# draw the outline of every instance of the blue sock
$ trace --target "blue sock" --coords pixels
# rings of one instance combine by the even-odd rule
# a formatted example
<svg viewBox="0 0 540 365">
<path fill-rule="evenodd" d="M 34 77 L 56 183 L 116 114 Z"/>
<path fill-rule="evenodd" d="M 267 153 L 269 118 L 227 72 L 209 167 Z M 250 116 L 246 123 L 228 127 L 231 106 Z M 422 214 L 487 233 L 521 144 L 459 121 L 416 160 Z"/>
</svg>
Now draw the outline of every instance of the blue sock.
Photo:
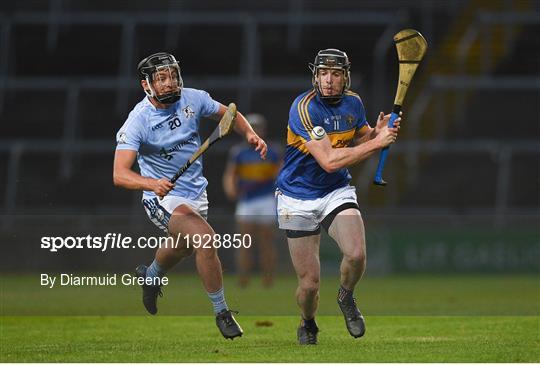
<svg viewBox="0 0 540 365">
<path fill-rule="evenodd" d="M 147 268 L 146 275 L 147 278 L 161 278 L 165 275 L 166 271 L 161 267 L 159 265 L 156 261 L 155 258 L 151 265 Z"/>
<path fill-rule="evenodd" d="M 207 293 L 211 301 L 213 306 L 214 311 L 215 315 L 224 310 L 228 310 L 228 307 L 225 300 L 224 293 L 224 287 L 220 288 L 217 292 L 211 293 Z"/>
</svg>

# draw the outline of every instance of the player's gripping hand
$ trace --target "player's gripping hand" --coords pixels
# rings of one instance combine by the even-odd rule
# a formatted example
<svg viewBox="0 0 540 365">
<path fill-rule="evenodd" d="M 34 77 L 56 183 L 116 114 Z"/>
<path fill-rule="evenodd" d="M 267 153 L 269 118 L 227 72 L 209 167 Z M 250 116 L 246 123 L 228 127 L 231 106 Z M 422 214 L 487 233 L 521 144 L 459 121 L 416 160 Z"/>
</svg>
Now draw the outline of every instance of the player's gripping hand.
<svg viewBox="0 0 540 365">
<path fill-rule="evenodd" d="M 391 144 L 395 142 L 397 140 L 398 132 L 398 128 L 400 127 L 389 128 L 388 126 L 384 126 L 380 131 L 375 138 L 375 140 L 379 142 L 379 147 L 382 148 L 386 147 Z M 401 118 L 399 118 L 395 120 L 397 121 Z"/>
<path fill-rule="evenodd" d="M 254 132 L 253 133 L 249 132 L 246 136 L 247 142 L 253 146 L 255 147 L 255 151 L 259 151 L 261 159 L 266 159 L 267 149 L 267 145 L 265 141 Z"/>
<path fill-rule="evenodd" d="M 390 118 L 391 114 L 386 114 L 386 115 L 381 111 L 378 117 L 375 129 L 377 134 L 381 132 L 382 129 L 388 125 L 388 122 Z M 394 127 L 396 127 L 399 131 L 401 119 L 403 112 L 399 112 L 399 116 L 394 122 Z"/>
<path fill-rule="evenodd" d="M 169 181 L 170 180 L 163 178 L 159 178 L 161 179 L 152 179 L 151 185 L 152 189 L 153 192 L 161 198 L 165 196 L 174 188 L 174 184 Z"/>
</svg>

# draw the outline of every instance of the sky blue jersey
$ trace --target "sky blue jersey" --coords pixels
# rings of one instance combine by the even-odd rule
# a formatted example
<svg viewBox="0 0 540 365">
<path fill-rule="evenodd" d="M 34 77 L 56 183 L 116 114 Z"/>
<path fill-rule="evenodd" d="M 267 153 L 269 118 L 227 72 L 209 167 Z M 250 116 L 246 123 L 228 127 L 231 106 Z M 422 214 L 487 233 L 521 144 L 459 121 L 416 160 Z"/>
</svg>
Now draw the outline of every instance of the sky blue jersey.
<svg viewBox="0 0 540 365">
<path fill-rule="evenodd" d="M 200 137 L 198 133 L 200 118 L 215 114 L 219 111 L 220 104 L 211 98 L 207 92 L 200 90 L 185 88 L 182 91 L 180 100 L 165 109 L 159 109 L 153 106 L 147 96 L 138 103 L 130 113 L 126 121 L 116 135 L 117 145 L 116 150 L 130 150 L 137 151 L 137 159 L 141 175 L 145 177 L 170 179 L 189 159 L 200 146 Z M 202 158 L 198 158 L 187 170 L 176 183 L 175 187 L 169 194 L 183 197 L 192 200 L 197 199 L 205 189 L 208 183 L 202 174 Z M 156 197 L 152 191 L 143 191 L 144 199 Z"/>
<path fill-rule="evenodd" d="M 358 94 L 347 90 L 340 103 L 329 104 L 322 101 L 314 89 L 300 94 L 293 103 L 290 110 L 287 134 L 287 146 L 283 166 L 278 177 L 277 183 L 278 189 L 288 196 L 303 200 L 312 200 L 323 197 L 334 190 L 348 185 L 351 177 L 347 169 L 343 168 L 330 174 L 324 170 L 306 148 L 305 143 L 313 139 L 312 129 L 316 126 L 320 126 L 324 128 L 331 142 L 333 148 L 341 148 L 349 146 L 353 139 L 356 132 L 364 133 L 370 129 L 366 119 L 364 106 Z"/>
</svg>

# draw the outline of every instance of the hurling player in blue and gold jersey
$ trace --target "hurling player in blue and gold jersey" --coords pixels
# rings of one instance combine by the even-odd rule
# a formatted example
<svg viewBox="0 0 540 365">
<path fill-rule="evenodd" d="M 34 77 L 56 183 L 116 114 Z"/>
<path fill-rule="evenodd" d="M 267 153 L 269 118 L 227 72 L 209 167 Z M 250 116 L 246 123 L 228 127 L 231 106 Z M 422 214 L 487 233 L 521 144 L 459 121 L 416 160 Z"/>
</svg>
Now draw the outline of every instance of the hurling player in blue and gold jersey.
<svg viewBox="0 0 540 365">
<path fill-rule="evenodd" d="M 300 308 L 302 319 L 297 331 L 299 344 L 316 344 L 318 328 L 314 319 L 318 305 L 320 270 L 319 254 L 320 230 L 321 225 L 336 242 L 343 255 L 341 266 L 341 284 L 338 291 L 337 302 L 344 316 L 347 329 L 353 337 L 361 337 L 365 331 L 364 319 L 357 307 L 353 292 L 365 269 L 366 255 L 364 226 L 357 202 L 355 188 L 349 185 L 351 178 L 347 167 L 362 161 L 397 140 L 400 118 L 396 120 L 395 128 L 388 128 L 389 115 L 380 113 L 374 129 L 367 122 L 364 107 L 360 97 L 349 89 L 351 81 L 349 60 L 345 52 L 335 49 L 327 49 L 319 51 L 311 65 L 313 89 L 303 93 L 296 98 L 290 109 L 287 136 L 287 146 L 284 162 L 277 181 L 277 203 L 279 227 L 286 231 L 290 254 L 298 277 L 297 302 Z"/>
<path fill-rule="evenodd" d="M 258 250 L 259 265 L 262 276 L 263 286 L 270 287 L 273 283 L 273 273 L 277 257 L 273 241 L 275 235 L 276 215 L 275 183 L 281 164 L 281 154 L 272 143 L 268 145 L 266 160 L 261 159 L 258 153 L 253 150 L 248 144 L 243 143 L 232 147 L 223 178 L 223 184 L 224 190 L 230 200 L 237 201 L 236 212 L 236 218 L 237 226 L 240 232 L 250 234 L 253 240 L 253 247 L 246 248 L 242 247 L 235 251 L 238 277 L 238 282 L 241 287 L 246 287 L 250 280 L 250 272 L 254 266 L 254 247 Z M 266 133 L 266 120 L 262 114 L 248 114 L 246 118 L 258 135 L 264 138 Z"/>
<path fill-rule="evenodd" d="M 201 144 L 198 130 L 201 117 L 219 120 L 228 108 L 216 101 L 205 91 L 183 87 L 179 64 L 173 55 L 162 52 L 145 57 L 138 65 L 140 84 L 146 95 L 134 108 L 118 132 L 113 174 L 114 184 L 124 188 L 143 191 L 142 202 L 151 222 L 175 238 L 195 235 L 213 237 L 214 231 L 205 219 L 209 208 L 206 193 L 207 181 L 202 174 L 202 158 L 195 161 L 176 183 L 172 184 L 169 180 L 181 166 L 185 164 Z M 190 247 L 183 241 L 177 246 L 159 247 L 151 266 L 140 265 L 136 270 L 139 277 L 144 278 L 143 293 L 143 304 L 149 313 L 157 314 L 157 296 L 161 295 L 160 278 L 183 258 L 195 252 L 195 261 L 199 275 L 211 301 L 216 315 L 216 323 L 223 336 L 230 339 L 242 335 L 242 331 L 225 302 L 221 264 L 215 247 Z M 265 159 L 267 144 L 253 130 L 242 114 L 238 112 L 234 129 Z M 139 164 L 140 174 L 131 169 L 136 159 Z"/>
</svg>

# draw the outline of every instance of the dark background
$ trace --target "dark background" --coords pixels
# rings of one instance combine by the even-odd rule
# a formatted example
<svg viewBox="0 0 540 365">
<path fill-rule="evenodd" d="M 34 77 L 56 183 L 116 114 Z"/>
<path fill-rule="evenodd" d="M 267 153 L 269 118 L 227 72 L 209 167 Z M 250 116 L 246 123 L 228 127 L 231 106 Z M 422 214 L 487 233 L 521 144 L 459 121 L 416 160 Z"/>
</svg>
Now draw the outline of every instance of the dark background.
<svg viewBox="0 0 540 365">
<path fill-rule="evenodd" d="M 318 50 L 331 47 L 346 50 L 352 63 L 352 89 L 361 95 L 371 124 L 380 110 L 391 110 L 399 70 L 391 36 L 402 28 L 418 28 L 428 41 L 428 52 L 415 77 L 404 104 L 404 123 L 398 143 L 392 146 L 384 177 L 390 182 L 386 188 L 371 186 L 377 157 L 350 169 L 368 230 L 368 244 L 375 261 L 389 249 L 399 262 L 379 264 L 380 271 L 449 269 L 538 270 L 540 187 L 540 120 L 537 113 L 540 100 L 540 1 L 531 1 L 249 1 L 83 1 L 53 0 L 2 2 L 0 8 L 0 210 L 2 214 L 2 251 L 14 259 L 3 270 L 74 267 L 83 269 L 108 268 L 101 258 L 79 253 L 69 260 L 47 259 L 35 239 L 47 231 L 62 232 L 71 217 L 70 230 L 137 229 L 157 233 L 143 215 L 139 192 L 118 189 L 112 185 L 112 166 L 116 133 L 133 106 L 144 96 L 136 78 L 136 62 L 157 51 L 173 52 L 181 64 L 185 86 L 204 89 L 222 103 L 236 102 L 242 113 L 259 112 L 269 119 L 268 139 L 284 146 L 289 106 L 298 94 L 312 87 L 308 67 Z M 235 136 L 221 141 L 205 154 L 205 175 L 209 181 L 210 219 L 218 231 L 231 231 L 234 204 L 226 200 L 220 184 L 228 149 L 241 138 Z M 433 265 L 403 264 L 422 245 L 432 246 L 437 240 L 445 242 L 441 262 L 433 261 L 440 251 L 421 259 Z M 457 243 L 470 247 L 481 247 L 477 262 L 461 267 L 463 254 L 450 254 Z M 132 265 L 134 254 L 118 253 L 111 266 L 121 258 Z M 215 122 L 202 122 L 203 138 L 212 131 Z M 100 221 L 105 215 L 119 216 L 118 220 Z"/>
</svg>

